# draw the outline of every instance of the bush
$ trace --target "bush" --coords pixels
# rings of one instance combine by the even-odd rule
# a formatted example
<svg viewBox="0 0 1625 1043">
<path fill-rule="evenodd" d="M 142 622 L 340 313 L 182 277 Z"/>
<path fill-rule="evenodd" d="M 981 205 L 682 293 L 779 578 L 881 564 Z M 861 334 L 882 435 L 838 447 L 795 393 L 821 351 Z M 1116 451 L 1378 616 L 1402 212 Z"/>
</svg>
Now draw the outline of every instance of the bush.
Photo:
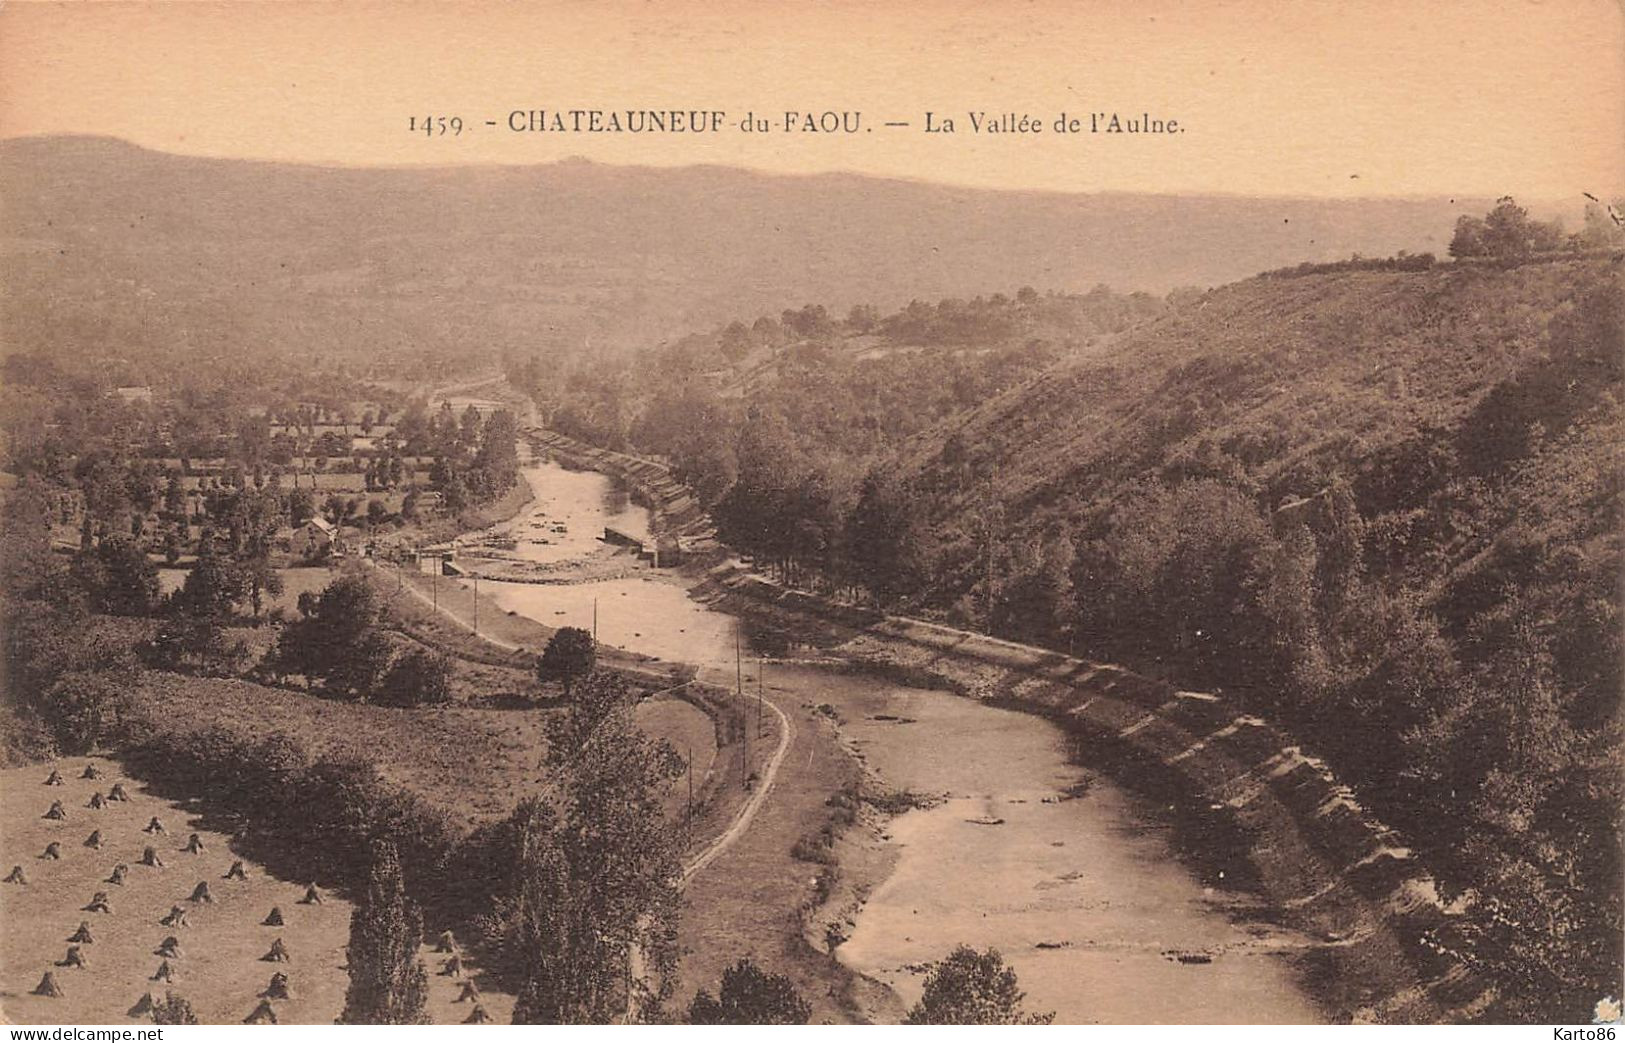
<svg viewBox="0 0 1625 1043">
<path fill-rule="evenodd" d="M 379 686 L 378 700 L 391 706 L 406 707 L 444 704 L 453 701 L 451 660 L 445 655 L 426 649 L 417 649 L 398 656 Z"/>
<path fill-rule="evenodd" d="M 908 1013 L 904 1023 L 914 1025 L 994 1025 L 1049 1024 L 1054 1014 L 1028 1014 L 1019 1009 L 1024 994 L 1019 988 L 1015 972 L 1006 966 L 999 951 L 991 948 L 983 952 L 961 945 L 946 958 L 935 965 L 926 978 L 922 998 Z"/>
<path fill-rule="evenodd" d="M 806 1023 L 811 1014 L 811 1006 L 799 993 L 790 979 L 782 975 L 765 972 L 747 957 L 725 970 L 716 998 L 704 989 L 698 992 L 688 1008 L 688 1023 L 699 1025 L 737 1024 L 742 1025 L 800 1025 Z"/>
</svg>

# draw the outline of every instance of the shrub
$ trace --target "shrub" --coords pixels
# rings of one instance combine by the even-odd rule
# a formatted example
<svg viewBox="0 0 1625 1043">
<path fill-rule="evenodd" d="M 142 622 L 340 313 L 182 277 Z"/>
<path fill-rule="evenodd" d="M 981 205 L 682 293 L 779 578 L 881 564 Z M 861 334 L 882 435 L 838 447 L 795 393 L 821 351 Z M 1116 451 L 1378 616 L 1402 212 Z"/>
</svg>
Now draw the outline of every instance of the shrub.
<svg viewBox="0 0 1625 1043">
<path fill-rule="evenodd" d="M 765 972 L 747 957 L 725 969 L 716 998 L 705 989 L 698 992 L 688 1008 L 688 1023 L 699 1025 L 737 1024 L 748 1025 L 800 1025 L 806 1023 L 811 1014 L 811 1006 L 799 993 L 790 979 L 782 975 Z"/>
</svg>

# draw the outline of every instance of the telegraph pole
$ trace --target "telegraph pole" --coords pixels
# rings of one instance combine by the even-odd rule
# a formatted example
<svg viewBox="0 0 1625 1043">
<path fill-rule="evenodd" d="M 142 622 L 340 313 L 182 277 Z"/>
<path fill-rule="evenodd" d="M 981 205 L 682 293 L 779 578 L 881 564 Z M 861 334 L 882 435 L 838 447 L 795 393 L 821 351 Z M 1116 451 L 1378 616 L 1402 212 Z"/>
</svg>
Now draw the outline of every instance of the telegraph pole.
<svg viewBox="0 0 1625 1043">
<path fill-rule="evenodd" d="M 740 736 L 741 778 L 742 786 L 748 787 L 749 735 L 746 714 L 744 708 L 742 682 L 742 656 L 739 624 L 736 619 L 735 633 L 736 655 L 736 705 L 741 726 Z"/>
</svg>

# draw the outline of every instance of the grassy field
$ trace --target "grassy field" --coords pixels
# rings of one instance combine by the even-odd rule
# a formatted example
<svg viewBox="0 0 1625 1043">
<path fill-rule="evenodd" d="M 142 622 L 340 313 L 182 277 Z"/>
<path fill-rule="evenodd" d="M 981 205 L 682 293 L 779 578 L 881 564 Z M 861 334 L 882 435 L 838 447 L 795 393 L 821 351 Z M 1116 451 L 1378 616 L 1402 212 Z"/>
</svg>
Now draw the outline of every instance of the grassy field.
<svg viewBox="0 0 1625 1043">
<path fill-rule="evenodd" d="M 157 797 L 133 780 L 121 778 L 116 762 L 87 758 L 0 771 L 0 862 L 22 866 L 29 883 L 0 885 L 0 1002 L 4 1021 L 25 1024 L 104 1024 L 146 1020 L 128 1012 L 149 991 L 162 1000 L 166 989 L 186 998 L 203 1024 L 237 1023 L 254 1010 L 273 973 L 288 974 L 291 998 L 272 1002 L 280 1024 L 331 1023 L 342 1010 L 348 977 L 344 969 L 351 906 L 339 895 L 326 895 L 322 904 L 301 904 L 304 884 L 275 878 L 245 859 L 246 880 L 224 879 L 235 856 L 225 836 L 203 827 L 194 809 Z M 462 980 L 438 974 L 444 961 L 425 946 L 422 954 L 430 972 L 429 1015 L 436 1024 L 463 1022 L 473 1005 L 457 1002 Z M 512 998 L 490 990 L 475 970 L 484 1009 L 497 1022 L 511 1017 Z M 80 945 L 86 968 L 60 967 L 72 935 L 81 921 L 88 923 L 95 941 Z M 180 941 L 182 957 L 170 960 L 173 984 L 149 980 L 164 959 L 153 952 L 171 934 Z M 86 806 L 93 792 L 104 792 L 121 781 L 132 799 L 94 810 Z M 64 994 L 57 998 L 31 995 L 48 970 Z M 271 963 L 261 959 L 279 937 L 290 953 L 289 963 Z M 175 906 L 186 908 L 187 927 L 170 927 L 158 923 Z M 108 891 L 109 913 L 82 911 L 94 893 Z M 145 847 L 152 846 L 166 865 L 156 869 L 137 864 Z M 41 817 L 54 799 L 62 802 L 68 818 L 60 822 Z M 113 885 L 104 880 L 119 862 L 130 866 L 125 884 Z M 199 883 L 207 883 L 213 902 L 193 903 L 188 898 Z M 274 905 L 287 923 L 278 929 L 261 923 Z M 167 827 L 167 835 L 148 835 L 142 828 L 155 816 Z M 86 764 L 96 764 L 106 775 L 99 781 L 79 778 Z M 186 853 L 187 835 L 196 832 L 205 849 L 199 854 Z M 38 857 L 52 841 L 60 843 L 60 861 Z M 92 829 L 103 835 L 100 850 L 83 846 Z M 53 767 L 65 777 L 63 786 L 43 785 Z"/>
<path fill-rule="evenodd" d="M 470 826 L 505 816 L 521 798 L 541 793 L 546 781 L 538 769 L 545 749 L 544 726 L 551 709 L 482 709 L 458 707 L 407 709 L 354 704 L 238 680 L 198 678 L 153 673 L 133 689 L 139 713 L 157 727 L 221 725 L 231 731 L 261 737 L 282 732 L 303 741 L 316 755 L 362 759 L 376 764 L 387 779 L 445 811 L 459 824 Z M 716 754 L 715 730 L 706 714 L 677 698 L 661 696 L 642 702 L 636 710 L 636 721 L 649 735 L 669 740 L 681 754 L 692 748 L 699 781 Z M 676 810 L 684 796 L 673 789 L 668 805 Z"/>
<path fill-rule="evenodd" d="M 324 566 L 311 567 L 297 567 L 280 570 L 285 590 L 280 595 L 267 598 L 264 609 L 268 612 L 275 608 L 280 607 L 290 614 L 295 613 L 299 594 L 306 592 L 318 592 L 334 579 L 338 572 Z M 160 567 L 158 571 L 161 592 L 167 594 L 179 589 L 184 583 L 192 562 L 184 559 L 175 568 Z"/>
</svg>

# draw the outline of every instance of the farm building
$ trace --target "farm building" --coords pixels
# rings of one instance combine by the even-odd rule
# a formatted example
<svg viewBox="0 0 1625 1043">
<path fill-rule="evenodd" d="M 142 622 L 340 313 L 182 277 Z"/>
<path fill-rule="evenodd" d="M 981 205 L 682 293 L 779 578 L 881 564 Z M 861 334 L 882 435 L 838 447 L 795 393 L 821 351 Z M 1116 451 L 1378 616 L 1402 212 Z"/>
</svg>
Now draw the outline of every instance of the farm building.
<svg viewBox="0 0 1625 1043">
<path fill-rule="evenodd" d="M 342 546 L 337 528 L 323 518 L 313 517 L 304 525 L 294 530 L 289 542 L 290 554 L 297 560 L 316 560 L 335 553 L 342 553 Z"/>
</svg>

